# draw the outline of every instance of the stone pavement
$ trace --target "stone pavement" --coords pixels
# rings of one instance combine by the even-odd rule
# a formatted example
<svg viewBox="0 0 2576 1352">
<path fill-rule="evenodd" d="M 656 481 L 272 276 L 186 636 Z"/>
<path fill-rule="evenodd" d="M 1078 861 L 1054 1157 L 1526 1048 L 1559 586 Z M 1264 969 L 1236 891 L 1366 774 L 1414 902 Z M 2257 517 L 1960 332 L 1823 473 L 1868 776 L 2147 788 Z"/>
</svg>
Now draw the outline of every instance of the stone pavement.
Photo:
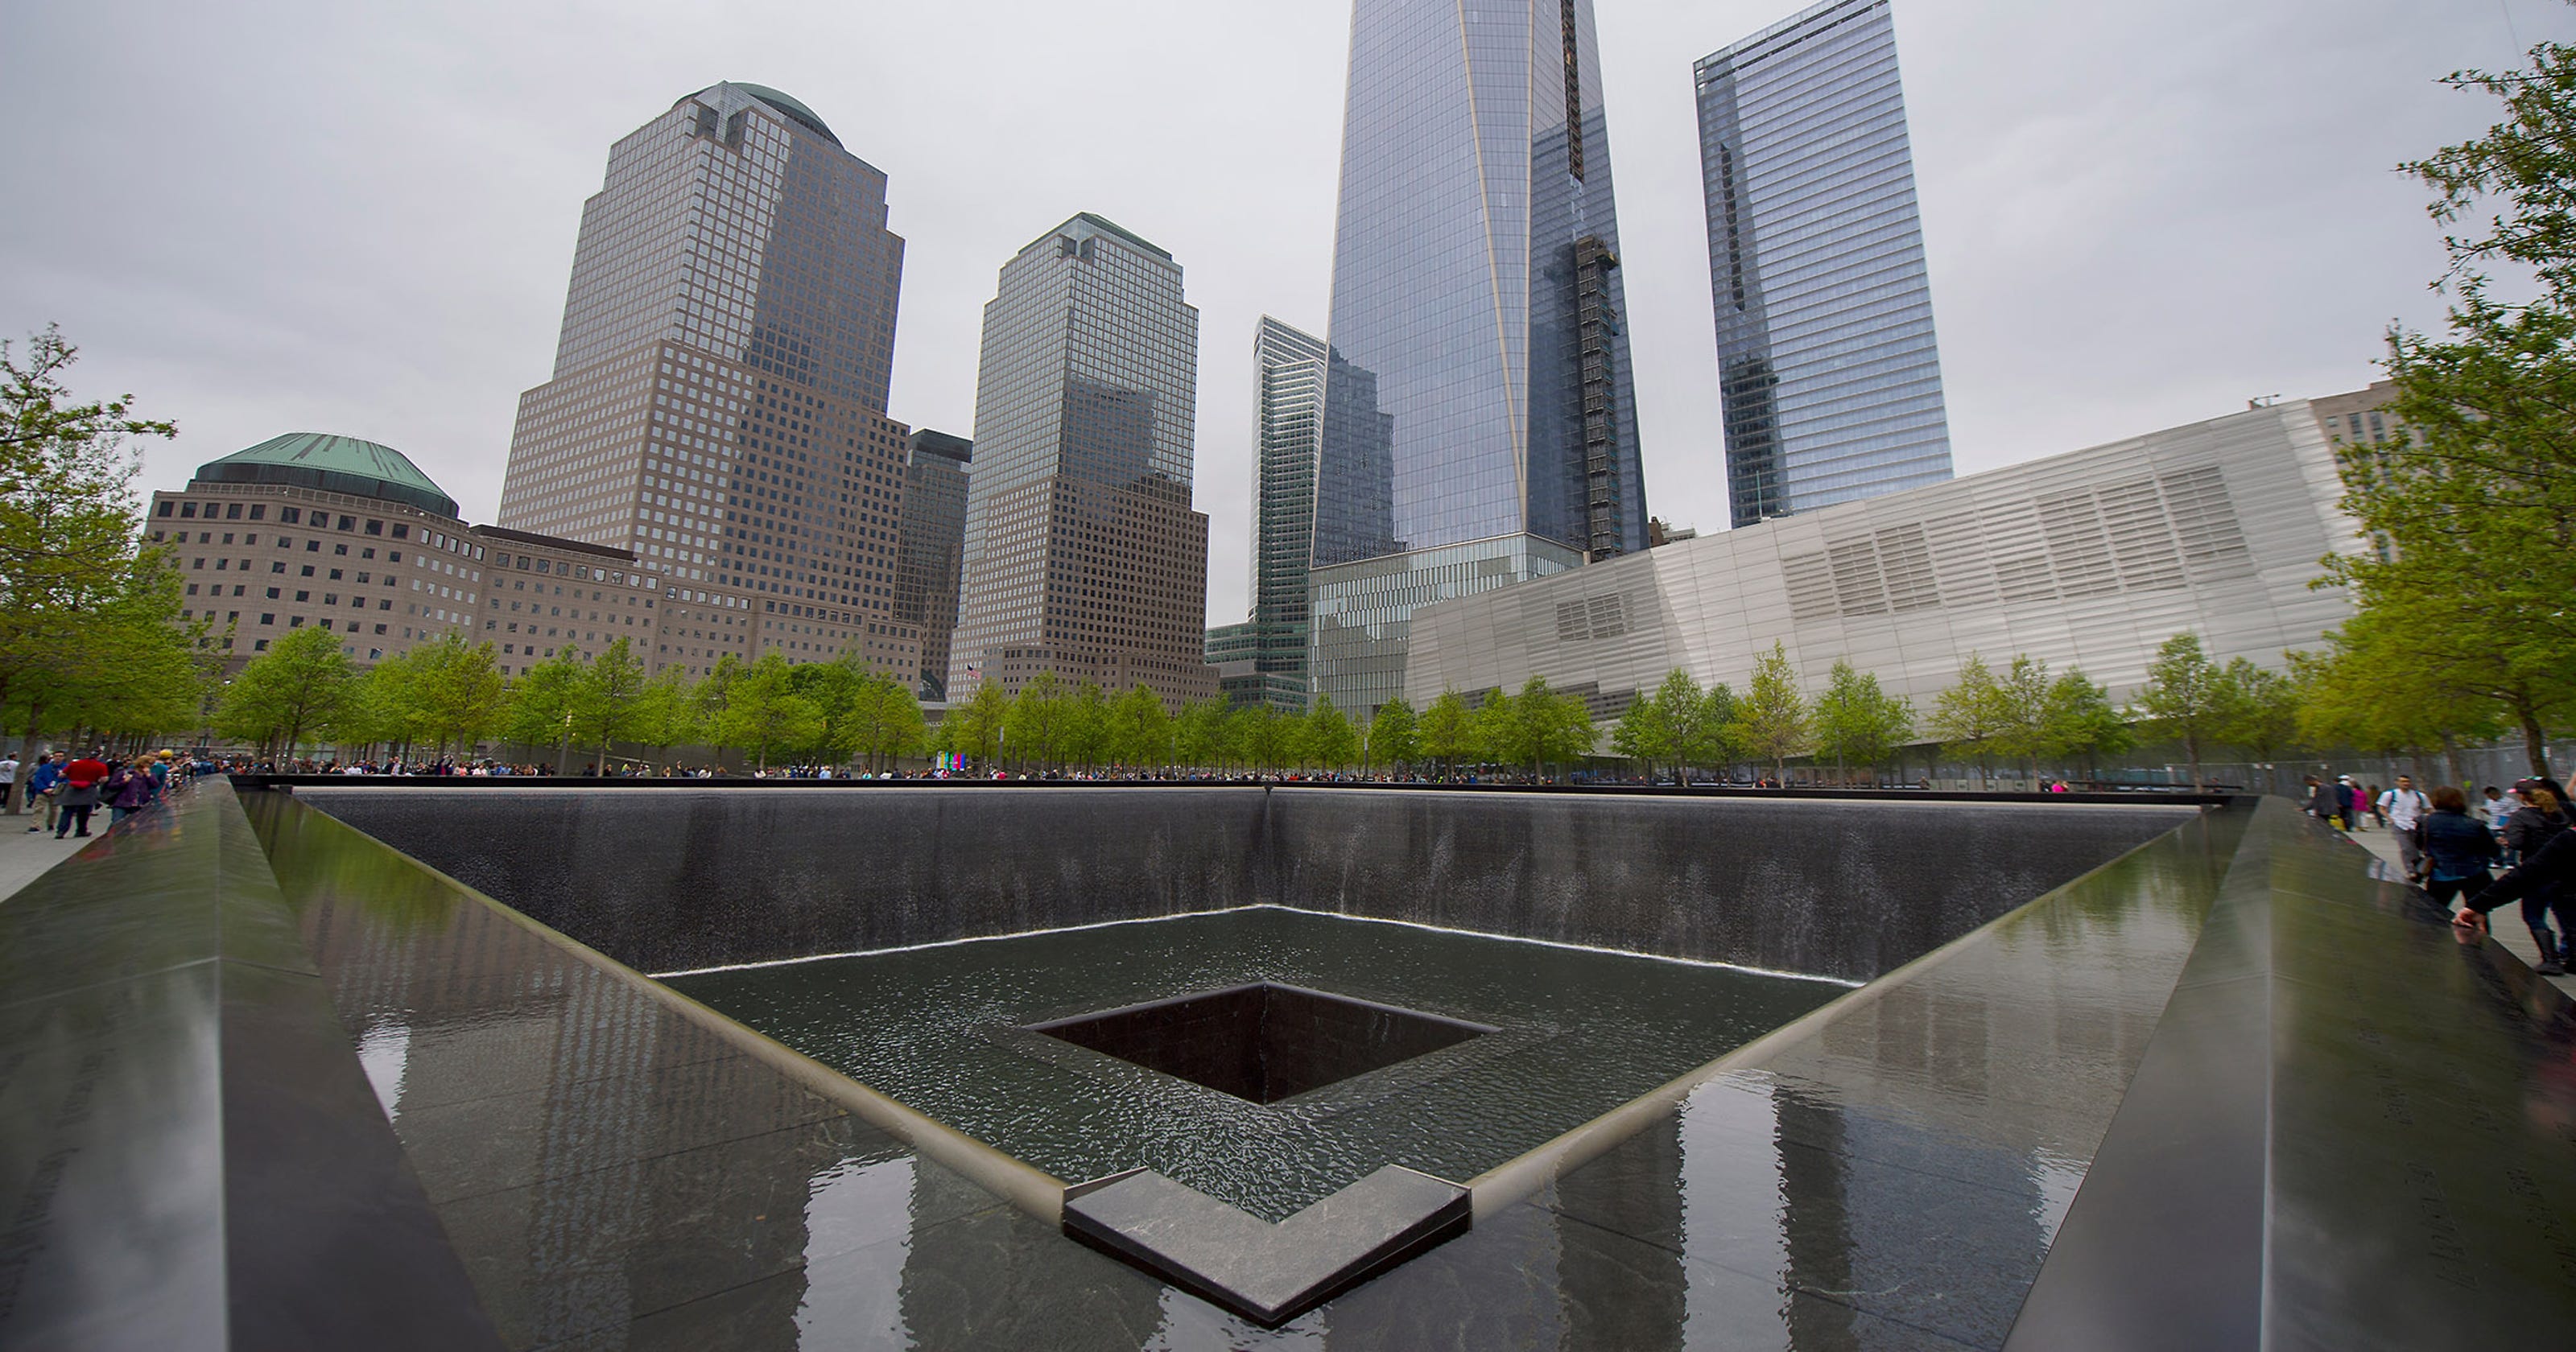
<svg viewBox="0 0 2576 1352">
<path fill-rule="evenodd" d="M 2528 966 L 2537 967 L 2540 960 L 2538 949 L 2521 921 L 2519 903 L 2508 903 L 2490 915 L 2490 936 L 2517 956 Z M 2369 850 L 2381 862 L 2373 871 L 2372 877 L 2400 882 L 2403 877 L 2400 851 L 2392 832 L 2375 828 L 2350 834 L 2349 838 Z M 2546 979 L 2572 997 L 2576 997 L 2576 973 Z"/>
<path fill-rule="evenodd" d="M 34 814 L 0 815 L 0 903 L 90 842 L 72 838 L 58 840 L 49 832 L 30 832 L 27 828 L 43 821 L 41 808 Z M 93 814 L 92 839 L 106 832 L 110 812 L 103 807 Z"/>
</svg>

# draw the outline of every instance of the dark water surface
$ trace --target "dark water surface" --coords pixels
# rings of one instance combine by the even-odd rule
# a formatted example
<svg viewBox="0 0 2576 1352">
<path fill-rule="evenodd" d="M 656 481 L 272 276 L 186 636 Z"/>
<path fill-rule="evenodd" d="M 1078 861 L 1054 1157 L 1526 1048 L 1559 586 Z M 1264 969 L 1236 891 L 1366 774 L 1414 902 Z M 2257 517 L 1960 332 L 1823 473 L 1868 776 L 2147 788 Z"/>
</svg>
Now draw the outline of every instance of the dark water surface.
<svg viewBox="0 0 2576 1352">
<path fill-rule="evenodd" d="M 1285 1216 L 1390 1162 L 1462 1182 L 1838 996 L 1838 983 L 1262 908 L 667 979 L 671 986 L 945 1123 L 1072 1182 L 1143 1165 L 1272 1220 Z M 1023 1029 L 1023 1025 L 1262 980 L 1290 984 L 1492 1026 L 1498 1031 L 1265 1106 Z"/>
</svg>

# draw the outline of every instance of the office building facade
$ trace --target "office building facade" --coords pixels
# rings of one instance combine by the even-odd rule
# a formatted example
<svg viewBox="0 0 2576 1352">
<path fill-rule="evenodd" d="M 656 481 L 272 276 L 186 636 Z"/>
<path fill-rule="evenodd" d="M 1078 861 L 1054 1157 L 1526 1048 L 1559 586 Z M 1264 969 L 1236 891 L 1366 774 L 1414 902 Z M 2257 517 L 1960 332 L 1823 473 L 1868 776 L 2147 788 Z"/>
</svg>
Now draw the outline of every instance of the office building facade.
<svg viewBox="0 0 2576 1352">
<path fill-rule="evenodd" d="M 1926 717 L 1971 654 L 1998 668 L 2021 654 L 2085 672 L 2120 702 L 2133 698 L 2159 645 L 2178 632 L 2195 632 L 2216 662 L 2241 657 L 2277 670 L 2286 650 L 2314 649 L 2353 612 L 2347 589 L 2314 587 L 2325 556 L 2367 547 L 2340 509 L 2333 445 L 2320 410 L 2302 399 L 1948 481 L 1671 544 L 1576 573 L 1430 607 L 1417 615 L 1409 697 L 1422 702 L 1448 690 L 1516 689 L 1533 674 L 1588 700 L 1597 719 L 1613 719 L 1676 668 L 1742 690 L 1756 661 L 1779 643 L 1811 693 L 1843 658 Z"/>
<path fill-rule="evenodd" d="M 1952 472 L 1943 393 L 1889 0 L 1829 0 L 1699 61 L 1695 70 L 1732 523 L 1737 526 L 1945 480 Z"/>
<path fill-rule="evenodd" d="M 359 438 L 291 432 L 201 466 L 183 490 L 156 492 L 147 509 L 147 532 L 183 574 L 183 623 L 205 625 L 203 643 L 236 670 L 290 632 L 309 627 L 338 635 L 342 654 L 363 668 L 452 634 L 491 644 L 500 673 L 510 677 L 563 650 L 586 662 L 623 636 L 639 660 L 675 641 L 669 579 L 626 550 L 463 522 L 452 499 L 398 450 Z"/>
<path fill-rule="evenodd" d="M 1302 712 L 1308 706 L 1307 661 L 1317 479 L 1320 462 L 1328 348 L 1323 340 L 1266 315 L 1257 324 L 1254 344 L 1256 477 L 1251 609 L 1247 624 L 1211 630 L 1207 661 L 1220 669 L 1220 682 L 1230 704 L 1266 703 L 1288 713 Z"/>
<path fill-rule="evenodd" d="M 1353 16 L 1311 575 L 1312 684 L 1341 706 L 1365 713 L 1400 691 L 1412 608 L 1645 548 L 1646 506 L 1637 446 L 1607 132 L 1590 0 L 1531 0 L 1469 9 L 1357 0 Z"/>
<path fill-rule="evenodd" d="M 1214 676 L 1203 660 L 1208 518 L 1191 510 L 1198 314 L 1183 298 L 1182 269 L 1167 251 L 1100 217 L 1084 212 L 1034 240 L 1001 268 L 996 298 L 985 306 L 977 387 L 974 472 L 969 482 L 958 620 L 949 661 L 947 693 L 954 702 L 993 682 L 1012 694 L 1043 671 L 1116 691 L 1143 684 L 1173 704 L 1214 694 Z"/>
<path fill-rule="evenodd" d="M 951 640 L 957 617 L 964 529 L 973 446 L 971 440 L 924 428 L 912 432 L 904 475 L 903 509 L 899 531 L 895 618 L 919 633 L 920 651 L 918 690 L 924 699 L 944 700 Z"/>
<path fill-rule="evenodd" d="M 894 614 L 906 429 L 885 416 L 904 241 L 887 229 L 885 175 L 848 152 L 811 109 L 773 88 L 726 82 L 686 97 L 612 147 L 602 190 L 585 204 L 552 379 L 522 395 L 500 507 L 501 526 L 630 551 L 668 579 L 670 601 L 692 613 L 694 639 L 650 657 L 702 674 L 725 654 L 748 660 L 775 650 L 793 661 L 829 660 L 848 650 L 907 680 L 919 670 L 919 630 Z"/>
</svg>

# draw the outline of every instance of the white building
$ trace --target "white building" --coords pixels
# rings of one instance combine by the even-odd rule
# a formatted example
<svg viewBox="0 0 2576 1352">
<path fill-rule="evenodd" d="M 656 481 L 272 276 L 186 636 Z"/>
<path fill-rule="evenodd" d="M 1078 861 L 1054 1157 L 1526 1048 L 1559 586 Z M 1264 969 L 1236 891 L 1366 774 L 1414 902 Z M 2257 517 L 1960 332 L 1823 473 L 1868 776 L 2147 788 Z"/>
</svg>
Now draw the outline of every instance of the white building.
<svg viewBox="0 0 2576 1352">
<path fill-rule="evenodd" d="M 2363 548 L 2352 522 L 2340 512 L 2332 445 L 2310 401 L 2289 401 L 2145 436 L 1657 548 L 1578 570 L 1416 610 L 1405 694 L 1418 707 L 1447 690 L 1517 689 L 1532 673 L 1591 700 L 1597 718 L 1612 718 L 1674 668 L 1742 690 L 1756 660 L 1779 641 L 1811 690 L 1842 657 L 1926 711 L 1972 653 L 1999 667 L 2021 654 L 2084 672 L 2124 701 L 2142 684 L 2156 648 L 2177 631 L 2198 632 L 2211 658 L 2281 667 L 2285 650 L 2313 648 L 2352 612 L 2347 591 L 2311 588 L 2326 554 Z"/>
</svg>

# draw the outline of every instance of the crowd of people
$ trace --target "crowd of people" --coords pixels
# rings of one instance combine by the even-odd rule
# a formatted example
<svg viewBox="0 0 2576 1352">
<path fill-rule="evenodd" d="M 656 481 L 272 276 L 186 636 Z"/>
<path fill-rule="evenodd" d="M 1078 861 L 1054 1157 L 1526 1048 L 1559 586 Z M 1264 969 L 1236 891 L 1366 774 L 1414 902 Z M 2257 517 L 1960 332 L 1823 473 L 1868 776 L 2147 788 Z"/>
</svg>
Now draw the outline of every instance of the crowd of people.
<svg viewBox="0 0 2576 1352">
<path fill-rule="evenodd" d="M 2489 914 L 2510 902 L 2519 902 L 2522 919 L 2541 957 L 2538 973 L 2559 976 L 2576 966 L 2576 845 L 2566 788 L 2554 778 L 2519 779 L 2509 790 L 2486 786 L 2475 805 L 2461 788 L 2444 784 L 2424 793 L 2401 774 L 2392 788 L 2374 793 L 2345 776 L 2331 784 L 2309 776 L 2309 813 L 2343 830 L 2362 830 L 2372 820 L 2395 836 L 2406 877 L 2465 928 L 2484 931 Z"/>
<path fill-rule="evenodd" d="M 28 833 L 52 831 L 58 839 L 89 837 L 96 808 L 108 807 L 111 825 L 147 808 L 165 795 L 174 773 L 185 774 L 188 768 L 167 752 L 116 760 L 103 750 L 93 753 L 58 752 L 41 754 L 31 768 L 11 754 L 0 752 L 0 803 L 12 811 L 43 814 L 43 822 L 26 827 Z"/>
</svg>

